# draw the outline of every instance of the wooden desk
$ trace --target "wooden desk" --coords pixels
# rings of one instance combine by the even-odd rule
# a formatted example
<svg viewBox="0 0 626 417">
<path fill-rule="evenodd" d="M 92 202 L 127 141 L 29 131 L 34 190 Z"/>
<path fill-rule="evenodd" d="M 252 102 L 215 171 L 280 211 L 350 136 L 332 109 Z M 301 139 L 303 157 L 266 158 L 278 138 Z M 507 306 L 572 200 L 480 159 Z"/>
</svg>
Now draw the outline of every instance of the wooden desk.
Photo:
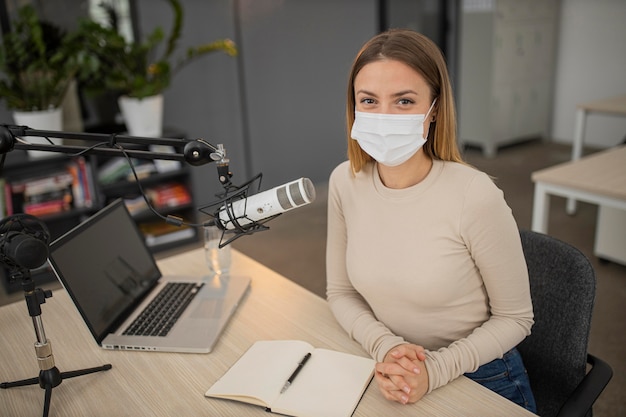
<svg viewBox="0 0 626 417">
<path fill-rule="evenodd" d="M 626 209 L 626 145 L 598 152 L 578 160 L 561 164 L 532 173 L 531 178 L 535 184 L 532 221 L 532 230 L 544 233 L 548 232 L 549 201 L 550 194 L 601 205 L 600 215 L 605 210 L 615 210 L 623 214 Z M 626 264 L 626 249 L 620 248 L 617 253 L 607 258 Z M 620 224 L 612 224 L 613 233 L 620 234 L 619 229 L 626 225 Z M 599 238 L 597 229 L 596 238 L 596 254 L 602 257 L 602 253 L 598 253 L 598 242 L 604 240 Z M 626 244 L 617 243 L 621 246 Z"/>
<path fill-rule="evenodd" d="M 575 124 L 571 161 L 575 161 L 581 158 L 585 134 L 586 122 L 588 115 L 595 113 L 602 114 L 622 116 L 626 116 L 626 95 L 591 101 L 577 105 Z M 576 209 L 576 200 L 573 198 L 569 198 L 567 204 L 567 212 L 572 215 Z"/>
<path fill-rule="evenodd" d="M 42 317 L 47 337 L 51 342 L 57 368 L 64 371 L 93 367 L 108 363 L 114 365 L 111 370 L 64 380 L 52 393 L 50 416 L 269 416 L 262 408 L 229 401 L 205 398 L 204 393 L 239 357 L 254 341 L 265 339 L 303 339 L 318 347 L 324 347 L 366 356 L 362 348 L 348 337 L 336 322 L 324 300 L 240 253 L 233 251 L 233 273 L 252 276 L 252 287 L 211 354 L 186 354 L 103 350 L 97 346 L 65 291 L 59 290 L 42 305 Z M 354 416 L 454 416 L 465 415 L 488 416 L 534 416 L 529 412 L 466 378 L 462 377 L 428 395 L 416 404 L 405 406 L 385 400 L 374 383 L 370 384 Z M 0 308 L 0 348 L 1 354 L 0 381 L 12 381 L 36 376 L 39 372 L 33 345 L 36 336 L 24 301 Z M 41 416 L 44 392 L 38 385 L 0 390 L 0 416 Z M 204 273 L 206 269 L 202 248 L 158 261 L 163 273 Z"/>
</svg>

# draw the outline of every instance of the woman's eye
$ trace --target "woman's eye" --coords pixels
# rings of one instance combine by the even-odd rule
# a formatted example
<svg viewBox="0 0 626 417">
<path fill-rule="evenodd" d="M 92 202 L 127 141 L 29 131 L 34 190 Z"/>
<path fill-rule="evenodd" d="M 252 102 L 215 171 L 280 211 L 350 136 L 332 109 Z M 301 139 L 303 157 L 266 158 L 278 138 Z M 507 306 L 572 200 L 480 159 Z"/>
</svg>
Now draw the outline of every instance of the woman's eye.
<svg viewBox="0 0 626 417">
<path fill-rule="evenodd" d="M 413 100 L 409 99 L 401 99 L 397 102 L 402 105 L 406 105 L 413 104 L 414 102 Z"/>
<path fill-rule="evenodd" d="M 374 99 L 368 98 L 364 98 L 359 101 L 363 104 L 373 104 L 375 103 Z"/>
</svg>

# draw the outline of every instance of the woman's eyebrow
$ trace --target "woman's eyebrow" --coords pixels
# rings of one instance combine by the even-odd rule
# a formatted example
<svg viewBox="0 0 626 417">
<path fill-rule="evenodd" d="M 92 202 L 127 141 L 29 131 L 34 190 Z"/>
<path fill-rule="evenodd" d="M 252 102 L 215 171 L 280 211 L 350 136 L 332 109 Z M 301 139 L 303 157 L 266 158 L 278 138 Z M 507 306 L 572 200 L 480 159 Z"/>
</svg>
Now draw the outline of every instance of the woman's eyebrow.
<svg viewBox="0 0 626 417">
<path fill-rule="evenodd" d="M 406 95 L 407 94 L 412 94 L 417 95 L 419 94 L 415 91 L 410 89 L 406 90 L 404 90 L 393 94 L 393 96 L 397 97 L 398 96 Z"/>
<path fill-rule="evenodd" d="M 409 89 L 407 90 L 403 90 L 392 94 L 393 97 L 396 97 L 408 94 L 420 95 L 414 90 Z M 361 90 L 356 91 L 356 94 L 362 94 L 375 97 L 378 96 L 374 93 L 366 90 L 361 89 Z"/>
<path fill-rule="evenodd" d="M 356 91 L 356 94 L 362 94 L 370 96 L 376 96 L 376 94 L 372 92 L 365 90 L 361 89 L 361 90 Z"/>
</svg>

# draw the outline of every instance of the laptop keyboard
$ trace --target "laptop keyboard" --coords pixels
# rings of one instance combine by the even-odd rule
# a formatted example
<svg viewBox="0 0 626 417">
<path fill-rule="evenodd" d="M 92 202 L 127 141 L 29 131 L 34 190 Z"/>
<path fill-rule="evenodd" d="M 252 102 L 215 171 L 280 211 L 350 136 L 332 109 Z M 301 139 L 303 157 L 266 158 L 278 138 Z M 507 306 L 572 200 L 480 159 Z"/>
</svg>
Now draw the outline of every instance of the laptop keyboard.
<svg viewBox="0 0 626 417">
<path fill-rule="evenodd" d="M 185 309 L 193 299 L 203 285 L 203 283 L 186 283 L 170 282 L 165 285 L 158 294 L 123 333 L 125 335 L 152 336 L 166 336 L 172 328 Z"/>
</svg>

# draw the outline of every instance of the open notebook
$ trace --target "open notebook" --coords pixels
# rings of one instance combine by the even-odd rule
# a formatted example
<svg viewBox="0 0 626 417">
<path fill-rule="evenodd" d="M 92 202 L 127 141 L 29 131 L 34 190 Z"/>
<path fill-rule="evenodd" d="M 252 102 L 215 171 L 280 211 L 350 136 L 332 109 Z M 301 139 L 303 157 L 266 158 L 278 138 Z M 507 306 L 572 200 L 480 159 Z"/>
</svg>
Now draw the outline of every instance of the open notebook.
<svg viewBox="0 0 626 417">
<path fill-rule="evenodd" d="M 375 362 L 373 359 L 334 350 L 315 348 L 307 342 L 299 340 L 262 340 L 254 343 L 206 392 L 204 396 L 242 402 L 264 407 L 269 412 L 299 417 L 348 417 L 352 415 L 374 375 Z"/>
<path fill-rule="evenodd" d="M 210 352 L 250 285 L 250 278 L 241 276 L 208 276 L 203 278 L 186 276 L 163 276 L 136 225 L 121 199 L 118 199 L 57 239 L 50 246 L 49 263 L 75 304 L 97 343 L 107 349 L 206 353 Z M 170 298 L 178 300 L 171 303 Z"/>
</svg>

